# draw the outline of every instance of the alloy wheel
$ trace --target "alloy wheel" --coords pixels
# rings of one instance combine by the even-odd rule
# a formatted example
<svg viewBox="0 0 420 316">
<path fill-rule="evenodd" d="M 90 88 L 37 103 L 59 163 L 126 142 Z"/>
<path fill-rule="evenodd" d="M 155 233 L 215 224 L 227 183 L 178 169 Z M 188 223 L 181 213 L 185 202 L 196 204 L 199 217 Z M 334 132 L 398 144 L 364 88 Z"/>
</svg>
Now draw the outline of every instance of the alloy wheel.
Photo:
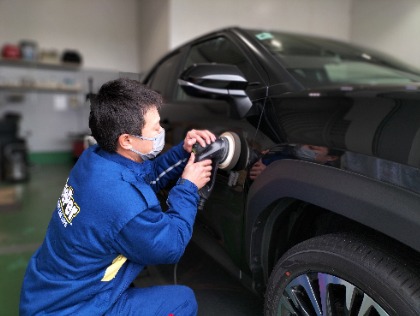
<svg viewBox="0 0 420 316">
<path fill-rule="evenodd" d="M 286 287 L 281 298 L 277 315 L 287 315 L 328 316 L 332 315 L 383 316 L 389 315 L 379 304 L 361 289 L 354 285 L 336 276 L 324 273 L 316 272 L 303 274 L 293 279 Z"/>
</svg>

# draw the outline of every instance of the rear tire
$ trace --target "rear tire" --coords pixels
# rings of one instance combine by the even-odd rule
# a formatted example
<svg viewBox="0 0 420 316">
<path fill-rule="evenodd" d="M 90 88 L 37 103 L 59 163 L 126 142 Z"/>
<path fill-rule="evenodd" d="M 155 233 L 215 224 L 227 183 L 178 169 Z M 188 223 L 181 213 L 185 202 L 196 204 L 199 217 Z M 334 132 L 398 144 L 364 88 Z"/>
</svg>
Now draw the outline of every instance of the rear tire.
<svg viewBox="0 0 420 316">
<path fill-rule="evenodd" d="M 292 248 L 281 257 L 273 270 L 268 282 L 265 300 L 265 315 L 272 315 L 382 315 L 420 315 L 420 278 L 418 257 L 414 259 L 407 256 L 401 247 L 391 249 L 391 245 L 386 241 L 374 241 L 370 238 L 356 236 L 348 234 L 330 234 L 316 237 L 305 241 Z"/>
</svg>

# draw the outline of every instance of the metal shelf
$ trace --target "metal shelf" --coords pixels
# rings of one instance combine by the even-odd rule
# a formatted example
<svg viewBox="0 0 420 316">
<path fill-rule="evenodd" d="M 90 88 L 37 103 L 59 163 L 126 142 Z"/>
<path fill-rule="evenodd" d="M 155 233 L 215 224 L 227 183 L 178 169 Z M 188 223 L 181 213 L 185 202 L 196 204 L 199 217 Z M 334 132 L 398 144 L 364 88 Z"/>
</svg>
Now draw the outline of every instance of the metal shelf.
<svg viewBox="0 0 420 316">
<path fill-rule="evenodd" d="M 50 93 L 67 93 L 71 94 L 76 93 L 81 93 L 82 91 L 80 84 L 75 84 L 73 87 L 71 84 L 67 85 L 61 82 L 51 82 L 47 84 L 41 82 L 37 82 L 38 76 L 39 74 L 32 78 L 33 75 L 28 73 L 29 83 L 20 81 L 25 81 L 25 78 L 18 78 L 13 81 L 17 82 L 5 82 L 7 81 L 0 82 L 0 92 L 20 94 L 33 92 Z M 56 64 L 50 63 L 44 63 L 36 61 L 31 61 L 8 59 L 0 58 L 0 67 L 21 68 L 31 70 L 41 70 L 49 71 L 47 70 L 58 71 L 77 71 L 81 68 L 79 64 L 65 63 Z"/>
<path fill-rule="evenodd" d="M 1 59 L 0 57 L 0 66 L 12 67 L 16 67 L 36 69 L 57 70 L 61 70 L 76 71 L 80 70 L 81 66 L 82 65 L 70 63 L 44 63 L 36 61 L 15 60 L 13 59 Z"/>
<path fill-rule="evenodd" d="M 23 87 L 15 86 L 4 86 L 0 85 L 0 91 L 3 91 L 13 93 L 20 93 L 37 92 L 41 92 L 62 93 L 78 93 L 82 92 L 82 89 L 77 87 L 76 88 L 68 87 L 56 87 L 58 88 L 52 87 L 53 88 L 47 87 L 27 87 L 21 86 Z"/>
</svg>

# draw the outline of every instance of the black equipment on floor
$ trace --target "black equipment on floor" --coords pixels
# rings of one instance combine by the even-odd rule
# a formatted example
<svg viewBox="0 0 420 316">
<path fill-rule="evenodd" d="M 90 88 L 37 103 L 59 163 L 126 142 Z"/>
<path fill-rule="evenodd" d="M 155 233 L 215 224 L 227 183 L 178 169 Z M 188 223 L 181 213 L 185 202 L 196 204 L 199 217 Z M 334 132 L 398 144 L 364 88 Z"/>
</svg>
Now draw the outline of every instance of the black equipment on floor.
<svg viewBox="0 0 420 316">
<path fill-rule="evenodd" d="M 20 116 L 20 114 L 12 113 L 6 113 L 0 120 L 0 181 L 17 182 L 26 180 L 29 178 L 28 165 L 28 152 L 26 142 L 26 140 L 18 136 Z"/>
</svg>

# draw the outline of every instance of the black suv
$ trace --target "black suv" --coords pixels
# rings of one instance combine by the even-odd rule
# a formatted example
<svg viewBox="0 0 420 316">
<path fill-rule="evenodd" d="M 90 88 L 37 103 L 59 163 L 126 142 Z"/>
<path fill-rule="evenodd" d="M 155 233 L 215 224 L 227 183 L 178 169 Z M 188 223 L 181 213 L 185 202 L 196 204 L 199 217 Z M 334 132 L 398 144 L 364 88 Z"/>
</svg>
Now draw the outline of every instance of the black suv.
<svg viewBox="0 0 420 316">
<path fill-rule="evenodd" d="M 193 239 L 246 285 L 265 296 L 265 314 L 271 315 L 420 315 L 420 72 L 383 54 L 349 44 L 322 38 L 268 31 L 228 28 L 205 35 L 174 50 L 161 59 L 145 78 L 144 83 L 163 94 L 166 103 L 161 112 L 161 119 L 167 131 L 167 143 L 179 143 L 190 128 L 208 129 L 219 135 L 227 131 L 234 132 L 243 141 L 239 166 L 229 171 L 219 169 L 213 190 L 203 209 L 198 214 Z M 250 177 L 256 162 L 266 168 L 259 174 Z"/>
</svg>

